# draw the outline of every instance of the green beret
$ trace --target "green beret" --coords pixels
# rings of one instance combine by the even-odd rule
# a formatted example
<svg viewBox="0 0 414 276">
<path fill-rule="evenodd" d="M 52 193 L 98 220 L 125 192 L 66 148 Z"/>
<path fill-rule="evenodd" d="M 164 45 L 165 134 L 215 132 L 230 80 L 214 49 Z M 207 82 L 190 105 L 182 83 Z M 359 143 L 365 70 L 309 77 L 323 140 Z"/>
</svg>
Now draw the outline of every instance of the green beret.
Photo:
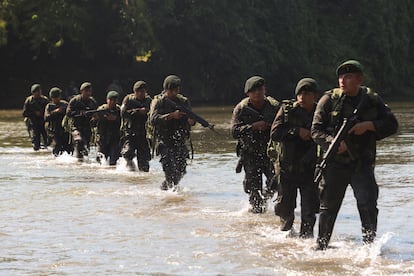
<svg viewBox="0 0 414 276">
<path fill-rule="evenodd" d="M 256 90 L 255 89 L 260 87 L 264 85 L 265 83 L 265 79 L 259 76 L 253 76 L 246 80 L 245 85 L 244 92 L 247 93 L 252 90 Z"/>
<path fill-rule="evenodd" d="M 49 94 L 50 98 L 56 98 L 61 96 L 62 91 L 61 89 L 57 87 L 53 87 L 52 89 L 51 87 Z"/>
<path fill-rule="evenodd" d="M 144 81 L 137 81 L 133 86 L 133 91 L 135 91 L 141 88 L 146 88 L 146 82 Z"/>
<path fill-rule="evenodd" d="M 363 68 L 359 61 L 353 60 L 348 60 L 344 62 L 337 67 L 336 72 L 337 76 L 347 73 L 363 73 Z"/>
<path fill-rule="evenodd" d="M 80 87 L 80 91 L 81 91 L 87 88 L 92 86 L 93 85 L 89 82 L 85 82 L 83 83 L 82 83 Z"/>
<path fill-rule="evenodd" d="M 40 84 L 33 84 L 31 87 L 31 93 L 33 93 L 39 91 L 41 88 Z"/>
<path fill-rule="evenodd" d="M 298 95 L 301 91 L 318 92 L 317 83 L 313 78 L 301 78 L 303 79 L 299 80 L 296 86 L 295 91 L 295 95 Z"/>
<path fill-rule="evenodd" d="M 114 91 L 109 91 L 107 94 L 106 98 L 109 99 L 115 99 L 119 97 L 119 96 L 118 92 Z"/>
<path fill-rule="evenodd" d="M 163 86 L 164 89 L 173 89 L 177 87 L 181 86 L 181 80 L 178 76 L 174 75 L 169 75 L 164 79 Z"/>
</svg>

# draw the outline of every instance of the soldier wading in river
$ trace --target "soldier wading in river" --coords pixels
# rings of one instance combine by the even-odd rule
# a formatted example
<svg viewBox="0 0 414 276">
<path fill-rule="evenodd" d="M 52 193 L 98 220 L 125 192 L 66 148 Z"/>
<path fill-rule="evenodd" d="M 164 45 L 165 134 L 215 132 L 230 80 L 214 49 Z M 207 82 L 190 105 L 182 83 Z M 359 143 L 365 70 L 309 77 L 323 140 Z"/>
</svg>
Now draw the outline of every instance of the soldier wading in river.
<svg viewBox="0 0 414 276">
<path fill-rule="evenodd" d="M 315 215 L 319 209 L 319 200 L 317 187 L 314 183 L 313 179 L 317 155 L 317 149 L 316 145 L 312 139 L 310 130 L 318 96 L 316 80 L 309 78 L 303 78 L 297 84 L 295 91 L 296 100 L 288 100 L 284 101 L 282 106 L 277 114 L 272 126 L 271 133 L 272 140 L 276 141 L 278 156 L 277 160 L 280 171 L 280 179 L 278 189 L 278 194 L 275 206 L 275 214 L 280 217 L 282 231 L 287 231 L 291 229 L 294 221 L 294 210 L 296 206 L 297 192 L 299 189 L 301 201 L 301 218 L 300 237 L 305 238 L 309 238 L 313 237 L 313 230 L 316 219 Z"/>
<path fill-rule="evenodd" d="M 89 151 L 89 146 L 92 136 L 92 128 L 95 124 L 98 117 L 97 113 L 94 113 L 89 116 L 86 112 L 97 109 L 97 104 L 95 100 L 92 96 L 92 87 L 90 82 L 86 82 L 81 85 L 80 90 L 80 95 L 76 95 L 70 100 L 67 108 L 66 115 L 68 118 L 72 136 L 72 140 L 74 147 L 75 157 L 81 161 L 85 155 L 88 155 Z"/>
<path fill-rule="evenodd" d="M 249 196 L 249 201 L 251 205 L 250 211 L 254 213 L 261 213 L 265 211 L 266 198 L 272 197 L 276 189 L 277 183 L 274 172 L 274 168 L 267 154 L 267 146 L 270 136 L 270 131 L 271 125 L 278 110 L 280 105 L 278 101 L 269 96 L 265 97 L 265 80 L 259 76 L 253 76 L 246 81 L 244 91 L 248 96 L 235 106 L 233 112 L 231 125 L 233 138 L 238 139 L 237 150 L 237 155 L 241 156 L 235 172 L 240 172 L 243 166 L 245 173 L 245 178 L 243 182 L 244 190 Z M 263 173 L 266 177 L 266 187 L 263 189 Z"/>
<path fill-rule="evenodd" d="M 152 99 L 147 93 L 147 84 L 143 81 L 137 81 L 133 86 L 134 93 L 128 94 L 123 100 L 121 108 L 122 120 L 122 125 L 123 147 L 121 152 L 127 163 L 127 167 L 133 172 L 136 168 L 132 158 L 137 157 L 138 169 L 145 172 L 149 172 L 149 162 L 151 158 L 149 144 L 146 135 L 147 131 L 146 124 Z"/>
<path fill-rule="evenodd" d="M 49 135 L 52 139 L 54 143 L 53 153 L 56 157 L 61 154 L 65 151 L 68 153 L 73 153 L 73 147 L 70 142 L 70 133 L 65 131 L 62 125 L 62 121 L 66 113 L 68 102 L 61 99 L 62 91 L 59 87 L 54 87 L 50 89 L 49 95 L 52 101 L 46 105 L 44 117 L 47 124 L 47 128 Z"/>
<path fill-rule="evenodd" d="M 372 243 L 376 235 L 378 211 L 377 207 L 378 189 L 374 174 L 374 170 L 376 154 L 376 142 L 395 133 L 398 128 L 398 122 L 388 107 L 383 101 L 380 96 L 369 88 L 361 86 L 363 79 L 363 70 L 361 64 L 354 60 L 347 60 L 336 69 L 339 87 L 326 92 L 324 96 L 320 99 L 316 108 L 311 130 L 314 140 L 325 152 L 336 135 L 346 117 L 348 119 L 356 115 L 357 121 L 346 133 L 345 139 L 341 140 L 338 148 L 323 173 L 323 179 L 320 183 L 320 207 L 319 230 L 316 249 L 322 250 L 326 249 L 331 237 L 335 221 L 349 183 L 352 188 L 361 220 L 363 243 Z"/>
<path fill-rule="evenodd" d="M 156 144 L 156 154 L 161 156 L 160 160 L 165 175 L 165 179 L 161 185 L 161 190 L 177 189 L 180 181 L 186 172 L 187 160 L 189 153 L 186 143 L 190 136 L 190 128 L 195 124 L 194 120 L 188 117 L 186 113 L 177 109 L 180 105 L 187 109 L 192 110 L 188 99 L 179 93 L 181 84 L 180 78 L 174 75 L 168 75 L 163 82 L 163 90 L 161 94 L 154 97 L 151 107 L 149 122 L 155 128 Z"/>
<path fill-rule="evenodd" d="M 24 103 L 23 111 L 23 115 L 33 146 L 33 150 L 38 151 L 42 145 L 44 147 L 48 146 L 48 139 L 47 134 L 45 128 L 44 113 L 46 105 L 49 103 L 49 99 L 46 96 L 42 95 L 42 90 L 40 84 L 33 84 L 31 87 L 31 96 L 27 97 Z M 41 138 L 44 141 L 41 145 Z"/>
</svg>

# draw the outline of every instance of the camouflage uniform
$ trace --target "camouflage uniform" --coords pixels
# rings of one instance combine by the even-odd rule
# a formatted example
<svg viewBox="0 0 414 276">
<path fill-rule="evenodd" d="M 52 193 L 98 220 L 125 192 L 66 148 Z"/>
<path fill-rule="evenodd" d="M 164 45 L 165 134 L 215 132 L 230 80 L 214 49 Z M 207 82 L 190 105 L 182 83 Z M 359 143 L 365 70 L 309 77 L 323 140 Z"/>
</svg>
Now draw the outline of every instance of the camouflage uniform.
<svg viewBox="0 0 414 276">
<path fill-rule="evenodd" d="M 81 158 L 85 155 L 88 155 L 88 151 L 92 136 L 92 131 L 91 118 L 83 115 L 81 115 L 81 111 L 90 110 L 96 110 L 98 106 L 94 98 L 90 97 L 87 101 L 83 100 L 82 95 L 76 95 L 70 100 L 67 108 L 66 115 L 72 120 L 71 127 L 72 140 L 74 144 L 75 155 L 77 158 Z"/>
<path fill-rule="evenodd" d="M 157 142 L 155 146 L 157 155 L 160 155 L 160 161 L 162 165 L 165 176 L 165 181 L 161 184 L 161 189 L 165 190 L 169 188 L 175 188 L 186 173 L 187 159 L 189 156 L 189 151 L 186 145 L 186 142 L 190 135 L 190 126 L 188 122 L 188 118 L 184 117 L 180 119 L 175 119 L 167 120 L 167 115 L 172 112 L 176 111 L 176 106 L 171 105 L 166 99 L 166 95 L 163 92 L 159 95 L 155 96 L 151 106 L 150 116 L 149 121 L 151 125 L 155 127 L 155 134 Z M 191 106 L 189 100 L 181 94 L 178 94 L 175 99 L 170 99 L 177 104 L 191 110 Z M 171 77 L 173 83 L 175 79 L 179 83 L 179 78 L 175 76 L 168 76 L 164 82 L 164 88 L 167 89 L 171 88 L 167 80 Z"/>
<path fill-rule="evenodd" d="M 149 162 L 151 158 L 150 150 L 147 138 L 146 137 L 146 124 L 148 115 L 137 111 L 138 108 L 144 107 L 149 111 L 152 99 L 148 95 L 141 101 L 136 98 L 134 93 L 125 96 L 123 100 L 121 108 L 122 118 L 123 147 L 121 152 L 123 156 L 127 161 L 132 162 L 133 157 L 137 156 L 138 168 L 139 170 L 147 172 L 149 171 Z"/>
<path fill-rule="evenodd" d="M 319 206 L 319 200 L 317 186 L 314 184 L 313 179 L 316 162 L 317 150 L 316 144 L 311 140 L 304 141 L 299 135 L 300 128 L 308 129 L 310 131 L 314 111 L 316 104 L 311 112 L 308 112 L 300 106 L 296 100 L 283 101 L 284 104 L 278 112 L 272 126 L 271 133 L 272 140 L 277 142 L 278 154 L 278 164 L 280 171 L 280 179 L 278 189 L 278 194 L 275 207 L 275 214 L 280 217 L 282 223 L 281 230 L 284 231 L 291 229 L 294 219 L 294 209 L 296 208 L 297 190 L 299 189 L 301 201 L 301 219 L 300 236 L 305 238 L 313 236 L 313 231 Z M 298 82 L 298 86 L 296 90 L 296 95 L 303 90 L 316 92 L 316 82 L 312 79 L 306 78 Z"/>
<path fill-rule="evenodd" d="M 120 155 L 120 131 L 121 121 L 120 106 L 117 104 L 114 108 L 110 109 L 108 104 L 103 104 L 97 109 L 99 112 L 98 114 L 99 118 L 97 124 L 97 136 L 98 152 L 104 155 L 105 159 L 109 159 L 109 165 L 115 165 Z M 108 120 L 108 115 L 116 116 L 116 120 Z M 98 155 L 98 162 L 103 157 Z"/>
<path fill-rule="evenodd" d="M 25 117 L 25 122 L 26 122 L 33 146 L 34 150 L 39 150 L 41 145 L 41 139 L 42 137 L 44 147 L 48 145 L 48 139 L 47 134 L 45 128 L 44 113 L 46 105 L 49 103 L 49 99 L 45 96 L 41 94 L 39 98 L 37 98 L 32 95 L 27 97 L 24 103 L 23 112 L 23 117 Z M 40 85 L 35 83 L 31 88 L 31 93 L 41 90 Z"/>
<path fill-rule="evenodd" d="M 55 104 L 51 102 L 46 105 L 44 119 L 48 123 L 47 128 L 55 144 L 52 152 L 56 156 L 61 154 L 65 151 L 69 153 L 73 152 L 73 148 L 70 142 L 69 133 L 65 131 L 62 125 L 62 121 L 65 115 L 68 102 L 61 100 Z M 58 88 L 52 88 L 50 92 L 50 98 L 59 97 L 53 93 L 57 90 L 60 97 L 62 91 Z"/>
<path fill-rule="evenodd" d="M 326 92 L 317 105 L 312 126 L 312 137 L 321 148 L 326 151 L 329 145 L 342 123 L 344 118 L 350 117 L 357 106 L 364 100 L 358 118 L 362 122 L 371 120 L 375 127 L 375 131 L 367 131 L 361 135 L 349 134 L 345 140 L 349 150 L 341 154 L 336 154 L 333 161 L 327 165 L 320 187 L 320 209 L 319 232 L 317 241 L 318 245 L 317 249 L 326 249 L 332 233 L 335 221 L 343 199 L 348 183 L 352 187 L 356 201 L 362 225 L 363 243 L 371 243 L 376 236 L 378 211 L 377 207 L 378 189 L 374 174 L 374 170 L 376 154 L 376 142 L 395 133 L 398 128 L 398 122 L 393 114 L 378 94 L 365 87 L 360 87 L 357 96 L 351 97 L 345 95 L 341 89 L 337 88 Z M 360 64 L 353 61 L 348 61 L 338 67 L 337 72 L 338 76 L 344 73 L 362 72 Z"/>
<path fill-rule="evenodd" d="M 277 184 L 273 166 L 267 154 L 267 147 L 270 136 L 270 128 L 264 131 L 252 131 L 252 123 L 259 121 L 264 121 L 270 124 L 272 123 L 280 105 L 278 101 L 268 96 L 265 100 L 262 110 L 256 110 L 250 103 L 248 98 L 244 99 L 236 105 L 233 111 L 231 125 L 231 130 L 233 138 L 238 140 L 237 151 L 237 155 L 241 157 L 238 166 L 243 165 L 245 176 L 243 183 L 245 193 L 249 194 L 249 201 L 252 206 L 252 212 L 259 213 L 263 212 L 264 204 L 264 196 L 269 192 L 272 196 Z M 263 190 L 262 175 L 266 175 L 266 190 Z"/>
</svg>

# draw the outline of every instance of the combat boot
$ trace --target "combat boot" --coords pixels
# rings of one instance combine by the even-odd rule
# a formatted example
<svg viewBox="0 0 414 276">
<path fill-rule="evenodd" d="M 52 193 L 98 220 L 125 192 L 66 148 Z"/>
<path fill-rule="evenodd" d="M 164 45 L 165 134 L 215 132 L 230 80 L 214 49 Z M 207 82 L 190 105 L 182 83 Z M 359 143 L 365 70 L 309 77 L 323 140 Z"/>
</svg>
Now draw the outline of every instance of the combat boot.
<svg viewBox="0 0 414 276">
<path fill-rule="evenodd" d="M 364 245 L 373 243 L 376 236 L 376 232 L 375 230 L 362 228 L 362 240 Z"/>
<path fill-rule="evenodd" d="M 292 227 L 294 219 L 294 215 L 290 215 L 292 216 L 284 217 L 280 217 L 281 226 L 280 229 L 282 231 L 289 231 Z"/>
<path fill-rule="evenodd" d="M 160 189 L 165 191 L 168 190 L 168 184 L 166 180 L 165 180 L 161 183 L 160 188 Z"/>
<path fill-rule="evenodd" d="M 314 225 L 310 223 L 306 222 L 302 222 L 301 225 L 299 237 L 305 239 L 313 238 L 313 227 Z"/>
<path fill-rule="evenodd" d="M 263 213 L 265 212 L 265 208 L 264 207 L 265 201 L 263 197 L 259 191 L 257 190 L 250 192 L 250 197 L 249 201 L 251 205 L 251 207 L 249 211 L 256 214 Z"/>
</svg>

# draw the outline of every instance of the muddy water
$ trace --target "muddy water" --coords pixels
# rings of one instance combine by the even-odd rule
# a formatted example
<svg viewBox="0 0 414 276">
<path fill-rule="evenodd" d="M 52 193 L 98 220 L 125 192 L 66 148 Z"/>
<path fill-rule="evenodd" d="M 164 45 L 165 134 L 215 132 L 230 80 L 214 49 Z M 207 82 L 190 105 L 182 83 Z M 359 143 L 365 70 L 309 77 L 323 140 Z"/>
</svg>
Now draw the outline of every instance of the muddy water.
<svg viewBox="0 0 414 276">
<path fill-rule="evenodd" d="M 195 275 L 332 275 L 336 274 L 365 275 L 414 274 L 414 222 L 412 212 L 414 205 L 413 173 L 414 169 L 414 121 L 413 104 L 396 104 L 391 105 L 402 125 L 399 133 L 379 144 L 376 173 L 380 187 L 378 240 L 370 246 L 361 246 L 360 223 L 352 190 L 348 190 L 338 217 L 331 243 L 333 248 L 324 252 L 312 251 L 315 240 L 303 240 L 296 238 L 299 225 L 295 222 L 295 230 L 289 233 L 279 231 L 279 222 L 272 211 L 274 203 L 270 202 L 266 214 L 258 215 L 248 213 L 248 200 L 242 189 L 242 174 L 235 174 L 234 170 L 237 160 L 234 151 L 235 144 L 229 134 L 231 107 L 194 109 L 217 126 L 218 135 L 198 126 L 193 129 L 194 157 L 182 182 L 182 189 L 179 193 L 163 192 L 159 189 L 163 176 L 158 159 L 152 159 L 150 173 L 128 172 L 123 161 L 113 168 L 95 163 L 93 147 L 88 161 L 79 164 L 72 156 L 52 157 L 50 150 L 35 152 L 31 149 L 19 111 L 0 111 L 0 275 L 139 275 L 156 274 Z"/>
</svg>

